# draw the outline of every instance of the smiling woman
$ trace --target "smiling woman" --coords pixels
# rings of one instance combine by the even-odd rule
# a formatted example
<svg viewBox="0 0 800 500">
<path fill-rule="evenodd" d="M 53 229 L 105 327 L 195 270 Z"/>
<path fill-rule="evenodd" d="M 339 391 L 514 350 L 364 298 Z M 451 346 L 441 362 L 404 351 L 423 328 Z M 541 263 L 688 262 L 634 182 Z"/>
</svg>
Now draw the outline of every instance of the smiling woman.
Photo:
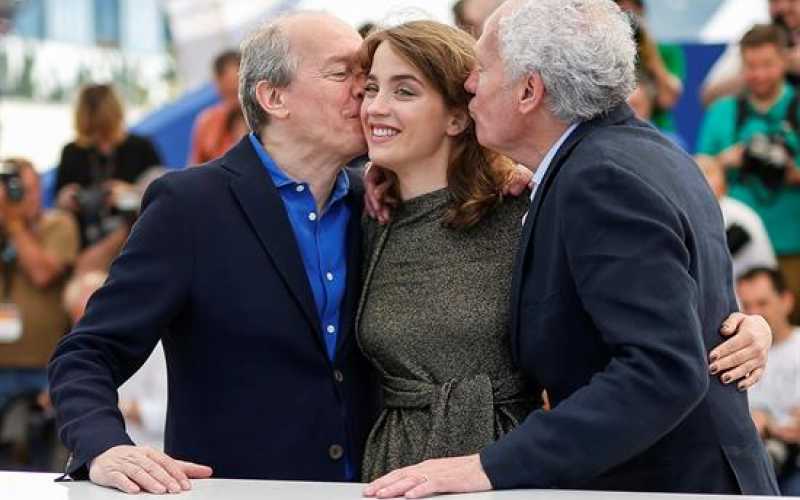
<svg viewBox="0 0 800 500">
<path fill-rule="evenodd" d="M 362 479 L 372 480 L 396 468 L 431 458 L 474 453 L 516 426 L 538 402 L 512 368 L 507 332 L 511 272 L 514 250 L 522 228 L 520 221 L 527 207 L 527 197 L 503 200 L 501 190 L 509 162 L 479 146 L 467 107 L 470 97 L 463 84 L 474 65 L 473 39 L 463 31 L 435 22 L 417 20 L 368 36 L 361 51 L 367 73 L 361 116 L 371 160 L 395 178 L 395 195 L 403 200 L 387 228 L 365 219 L 367 263 L 363 294 L 356 321 L 360 346 L 381 375 L 385 408 L 372 431 L 365 450 Z"/>
</svg>

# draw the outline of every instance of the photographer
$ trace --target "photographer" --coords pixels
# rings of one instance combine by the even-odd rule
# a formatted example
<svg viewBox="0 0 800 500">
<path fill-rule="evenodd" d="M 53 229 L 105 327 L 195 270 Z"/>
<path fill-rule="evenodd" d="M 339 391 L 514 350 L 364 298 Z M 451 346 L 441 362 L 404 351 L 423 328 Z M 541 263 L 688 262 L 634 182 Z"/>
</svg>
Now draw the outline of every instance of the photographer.
<svg viewBox="0 0 800 500">
<path fill-rule="evenodd" d="M 701 99 L 704 106 L 708 106 L 719 98 L 740 93 L 744 87 L 740 54 L 740 47 L 736 44 L 730 44 L 710 69 L 705 78 L 701 91 Z M 800 0 L 769 0 L 768 5 L 771 24 L 784 31 L 787 36 L 788 48 L 786 52 L 787 62 L 787 80 L 794 85 L 800 84 L 800 46 L 797 42 L 800 35 Z"/>
<path fill-rule="evenodd" d="M 782 271 L 795 295 L 800 291 L 800 184 L 800 170 L 797 165 L 800 154 L 800 99 L 795 88 L 785 82 L 787 41 L 785 31 L 773 25 L 757 25 L 746 34 L 740 43 L 746 89 L 741 95 L 721 99 L 707 111 L 700 134 L 697 152 L 713 156 L 726 168 L 730 196 L 753 208 L 764 222 Z"/>
<path fill-rule="evenodd" d="M 641 119 L 651 121 L 658 129 L 673 134 L 677 131 L 671 110 L 681 97 L 683 90 L 682 80 L 685 76 L 685 59 L 682 48 L 676 44 L 657 43 L 644 24 L 645 6 L 643 0 L 615 0 L 621 9 L 626 12 L 633 27 L 638 52 L 637 73 L 638 85 L 629 102 Z"/>
<path fill-rule="evenodd" d="M 76 140 L 64 147 L 56 176 L 57 206 L 74 214 L 80 223 L 82 250 L 76 265 L 81 269 L 103 269 L 120 250 L 126 239 L 138 206 L 138 201 L 133 184 L 138 177 L 150 167 L 162 164 L 153 144 L 145 138 L 126 132 L 122 105 L 110 85 L 88 85 L 82 89 L 79 95 L 75 116 Z"/>
<path fill-rule="evenodd" d="M 0 266 L 0 351 L 0 409 L 17 394 L 42 390 L 47 384 L 46 365 L 58 340 L 69 329 L 70 321 L 61 304 L 61 295 L 65 278 L 78 253 L 79 238 L 77 225 L 70 214 L 57 210 L 42 212 L 39 177 L 32 165 L 26 160 L 14 159 L 0 162 Z"/>
</svg>

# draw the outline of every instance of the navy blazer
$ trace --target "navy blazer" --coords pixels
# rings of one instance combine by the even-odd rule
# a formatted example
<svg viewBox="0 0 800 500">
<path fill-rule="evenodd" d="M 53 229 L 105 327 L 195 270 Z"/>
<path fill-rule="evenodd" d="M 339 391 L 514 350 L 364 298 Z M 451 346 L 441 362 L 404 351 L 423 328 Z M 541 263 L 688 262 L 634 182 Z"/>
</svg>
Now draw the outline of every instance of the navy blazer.
<svg viewBox="0 0 800 500">
<path fill-rule="evenodd" d="M 605 116 L 581 124 L 562 145 L 538 189 L 527 218 L 516 263 L 512 295 L 512 349 L 516 362 L 531 381 L 548 391 L 553 410 L 533 412 L 520 427 L 482 452 L 481 461 L 495 488 L 529 487 L 711 493 L 778 494 L 772 469 L 749 416 L 747 395 L 709 375 L 706 353 L 721 342 L 720 324 L 737 306 L 733 291 L 732 270 L 720 210 L 703 176 L 691 158 L 648 125 L 634 118 L 628 105 L 621 105 Z"/>
<path fill-rule="evenodd" d="M 114 445 L 131 444 L 117 406 L 117 388 L 143 364 L 158 340 L 162 340 L 167 360 L 169 389 L 165 450 L 170 456 L 212 466 L 215 477 L 339 481 L 345 478 L 346 451 L 358 477 L 363 447 L 378 410 L 377 380 L 356 345 L 352 322 L 360 288 L 361 242 L 360 217 L 364 192 L 359 178 L 352 177 L 347 201 L 353 210 L 348 230 L 348 284 L 341 311 L 342 325 L 334 362 L 328 359 L 312 295 L 291 225 L 279 193 L 246 137 L 221 158 L 206 165 L 166 175 L 152 184 L 144 197 L 142 212 L 120 257 L 113 263 L 107 283 L 92 297 L 83 320 L 59 343 L 49 366 L 51 393 L 63 442 L 74 453 L 66 472 L 85 477 L 87 462 Z"/>
</svg>

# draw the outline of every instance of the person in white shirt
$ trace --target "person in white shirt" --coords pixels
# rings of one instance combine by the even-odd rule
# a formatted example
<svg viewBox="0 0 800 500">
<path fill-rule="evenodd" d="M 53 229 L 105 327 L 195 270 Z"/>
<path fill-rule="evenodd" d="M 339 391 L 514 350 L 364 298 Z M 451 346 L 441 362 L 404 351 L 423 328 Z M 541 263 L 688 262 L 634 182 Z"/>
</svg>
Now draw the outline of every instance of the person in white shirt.
<svg viewBox="0 0 800 500">
<path fill-rule="evenodd" d="M 759 433 L 766 442 L 774 460 L 782 494 L 788 496 L 800 496 L 800 467 L 797 460 L 797 450 L 800 443 L 800 326 L 792 325 L 789 318 L 794 306 L 794 296 L 788 289 L 784 279 L 779 270 L 764 267 L 751 269 L 738 279 L 737 291 L 745 313 L 762 315 L 768 321 L 773 333 L 773 344 L 769 354 L 769 362 L 761 382 L 750 389 L 749 396 L 752 417 Z"/>
<path fill-rule="evenodd" d="M 734 278 L 738 278 L 750 269 L 757 267 L 764 267 L 773 268 L 777 267 L 777 260 L 765 227 L 759 215 L 747 205 L 726 195 L 727 189 L 723 167 L 715 158 L 705 155 L 696 155 L 695 159 L 707 180 L 719 202 L 725 224 L 729 247 L 732 257 Z"/>
</svg>

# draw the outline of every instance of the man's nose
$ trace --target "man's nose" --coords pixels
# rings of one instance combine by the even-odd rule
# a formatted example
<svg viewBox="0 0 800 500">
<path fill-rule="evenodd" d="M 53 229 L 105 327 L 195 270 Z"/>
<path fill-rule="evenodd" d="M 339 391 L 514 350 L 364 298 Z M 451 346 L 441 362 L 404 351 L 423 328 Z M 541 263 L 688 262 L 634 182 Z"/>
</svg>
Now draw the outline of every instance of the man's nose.
<svg viewBox="0 0 800 500">
<path fill-rule="evenodd" d="M 465 89 L 468 93 L 473 94 L 475 93 L 475 88 L 474 83 L 476 71 L 474 70 L 469 73 L 469 74 L 466 81 L 465 80 L 464 87 Z"/>
<path fill-rule="evenodd" d="M 356 99 L 360 101 L 363 100 L 364 94 L 364 87 L 366 79 L 363 72 L 359 72 L 354 75 L 352 85 L 351 91 L 351 95 Z"/>
</svg>

